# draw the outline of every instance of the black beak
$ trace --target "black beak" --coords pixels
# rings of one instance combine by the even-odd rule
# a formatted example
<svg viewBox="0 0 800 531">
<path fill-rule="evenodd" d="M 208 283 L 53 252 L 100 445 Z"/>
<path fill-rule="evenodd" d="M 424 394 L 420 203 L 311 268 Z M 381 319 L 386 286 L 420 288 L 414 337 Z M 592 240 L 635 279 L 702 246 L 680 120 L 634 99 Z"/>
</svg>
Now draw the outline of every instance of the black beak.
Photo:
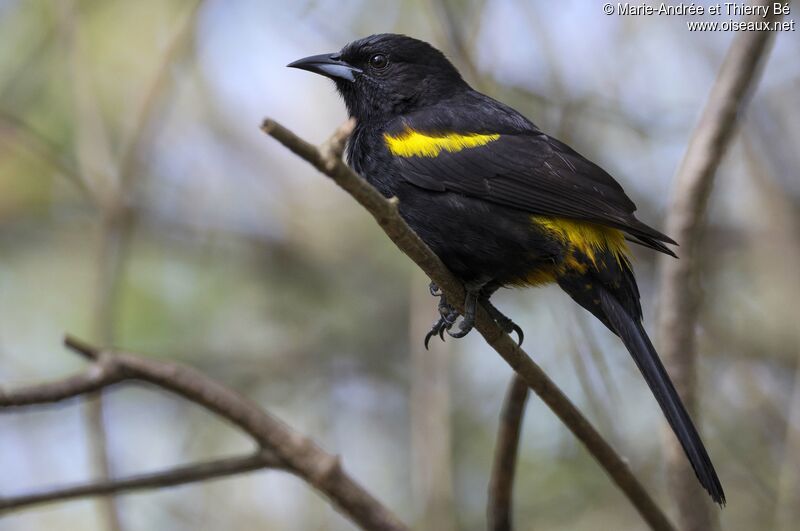
<svg viewBox="0 0 800 531">
<path fill-rule="evenodd" d="M 352 82 L 355 80 L 355 75 L 363 71 L 341 60 L 340 54 L 335 53 L 333 54 L 323 54 L 311 56 L 295 61 L 287 65 L 288 67 L 302 69 L 328 77 L 332 79 L 340 79 Z"/>
</svg>

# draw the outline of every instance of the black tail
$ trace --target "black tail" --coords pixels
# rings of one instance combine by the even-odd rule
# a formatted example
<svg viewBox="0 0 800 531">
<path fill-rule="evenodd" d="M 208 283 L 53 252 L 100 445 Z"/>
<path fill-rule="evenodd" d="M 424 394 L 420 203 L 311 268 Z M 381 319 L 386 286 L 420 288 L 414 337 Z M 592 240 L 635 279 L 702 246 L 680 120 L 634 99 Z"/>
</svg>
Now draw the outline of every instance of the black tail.
<svg viewBox="0 0 800 531">
<path fill-rule="evenodd" d="M 721 505 L 725 505 L 725 495 L 712 463 L 693 423 L 687 412 L 639 319 L 631 316 L 613 294 L 601 286 L 594 284 L 594 293 L 599 299 L 599 308 L 586 307 L 596 315 L 600 309 L 604 315 L 599 317 L 620 337 L 636 363 L 663 411 L 671 427 L 681 444 L 700 482 L 715 502 Z"/>
</svg>

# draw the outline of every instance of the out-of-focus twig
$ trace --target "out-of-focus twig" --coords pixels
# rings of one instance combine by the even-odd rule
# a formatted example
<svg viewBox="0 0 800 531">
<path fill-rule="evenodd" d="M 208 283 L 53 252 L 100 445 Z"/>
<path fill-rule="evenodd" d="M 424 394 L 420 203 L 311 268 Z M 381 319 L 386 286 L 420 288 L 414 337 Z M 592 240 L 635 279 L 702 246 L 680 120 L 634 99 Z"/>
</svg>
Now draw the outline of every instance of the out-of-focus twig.
<svg viewBox="0 0 800 531">
<path fill-rule="evenodd" d="M 90 201 L 94 201 L 93 194 L 81 177 L 79 171 L 61 157 L 56 148 L 45 138 L 20 119 L 0 110 L 0 138 L 7 136 L 22 148 L 28 151 L 73 183 L 83 192 Z"/>
<path fill-rule="evenodd" d="M 115 171 L 109 137 L 89 73 L 87 34 L 81 27 L 83 20 L 74 1 L 66 0 L 55 4 L 60 16 L 62 37 L 68 53 L 75 136 L 75 155 L 81 178 L 98 204 L 100 237 L 95 262 L 96 271 L 93 300 L 90 306 L 93 335 L 104 344 L 110 344 L 111 330 L 105 326 L 113 321 L 113 308 L 116 297 L 117 271 L 123 262 L 115 252 L 120 247 L 118 238 L 112 239 L 112 220 L 116 217 L 110 206 L 115 202 L 114 189 Z M 94 479 L 107 482 L 112 475 L 112 459 L 109 451 L 102 391 L 101 387 L 88 395 L 83 408 L 89 468 Z M 102 496 L 95 499 L 95 505 L 102 527 L 107 531 L 124 531 L 120 507 L 113 496 Z"/>
<path fill-rule="evenodd" d="M 512 496 L 518 450 L 523 418 L 529 391 L 528 384 L 516 373 L 512 378 L 507 390 L 501 414 L 489 487 L 487 511 L 488 531 L 512 531 Z"/>
<path fill-rule="evenodd" d="M 409 392 L 411 439 L 411 473 L 413 498 L 419 517 L 416 527 L 423 531 L 453 531 L 457 529 L 454 506 L 453 475 L 453 460 L 451 439 L 452 427 L 450 400 L 450 356 L 452 343 L 439 343 L 428 351 L 420 340 L 430 328 L 429 299 L 428 291 L 424 289 L 424 274 L 416 270 L 410 277 L 409 332 L 410 367 L 410 388 Z"/>
<path fill-rule="evenodd" d="M 689 411 L 697 418 L 695 383 L 696 360 L 695 337 L 700 294 L 694 283 L 694 276 L 697 270 L 697 246 L 702 233 L 701 228 L 715 173 L 734 133 L 737 120 L 758 80 L 761 66 L 773 37 L 772 32 L 748 31 L 737 34 L 719 72 L 702 115 L 692 134 L 686 153 L 675 176 L 673 194 L 666 221 L 666 232 L 680 244 L 680 260 L 665 259 L 662 263 L 660 285 L 660 316 L 659 327 L 660 349 L 673 380 Z M 687 531 L 711 529 L 713 522 L 706 497 L 702 495 L 680 445 L 671 433 L 666 435 L 670 482 L 679 510 L 681 528 Z M 768 7 L 769 16 L 764 20 L 778 20 L 769 1 L 761 0 L 757 4 Z"/>
<path fill-rule="evenodd" d="M 82 170 L 84 180 L 90 176 L 90 166 L 106 170 L 94 179 L 92 194 L 99 199 L 99 240 L 96 264 L 97 269 L 93 310 L 93 335 L 103 344 L 113 344 L 115 335 L 116 309 L 134 225 L 134 212 L 130 205 L 134 178 L 139 170 L 138 155 L 145 144 L 156 114 L 157 104 L 169 85 L 169 72 L 192 35 L 201 1 L 196 1 L 190 8 L 163 55 L 158 59 L 158 67 L 146 91 L 122 155 L 115 168 L 111 167 L 111 155 L 102 118 L 92 95 L 79 34 L 76 28 L 78 14 L 68 5 L 63 7 L 65 24 L 72 45 L 74 94 L 77 111 L 76 121 L 85 132 L 78 136 L 94 146 L 93 150 L 79 144 L 79 155 L 99 154 L 101 162 L 85 160 Z M 101 480 L 106 480 L 113 475 L 111 453 L 108 447 L 103 395 L 101 390 L 90 395 L 86 407 L 87 426 L 89 432 L 90 456 L 97 474 Z M 112 498 L 100 498 L 100 507 L 111 531 L 123 529 L 119 510 Z"/>
<path fill-rule="evenodd" d="M 117 494 L 175 486 L 230 476 L 263 469 L 285 469 L 284 465 L 271 452 L 261 451 L 249 456 L 228 458 L 176 467 L 167 470 L 151 473 L 134 475 L 126 478 L 104 480 L 76 485 L 70 485 L 43 491 L 0 498 L 0 511 L 20 509 L 50 502 L 59 502 L 101 495 Z"/>
<path fill-rule="evenodd" d="M 119 175 L 120 180 L 118 193 L 122 198 L 126 198 L 131 187 L 138 168 L 137 159 L 139 152 L 147 142 L 148 134 L 152 133 L 151 126 L 162 97 L 169 86 L 171 70 L 184 54 L 194 34 L 196 26 L 198 14 L 203 4 L 203 0 L 195 0 L 184 16 L 181 24 L 170 41 L 159 62 L 153 77 L 146 91 L 134 125 L 128 138 L 119 164 L 120 168 Z"/>
<path fill-rule="evenodd" d="M 344 470 L 338 457 L 325 452 L 313 441 L 297 432 L 243 396 L 188 366 L 145 358 L 123 352 L 101 350 L 75 338 L 66 337 L 65 344 L 93 364 L 87 373 L 65 380 L 0 394 L 0 407 L 8 407 L 47 403 L 81 395 L 126 380 L 136 380 L 150 383 L 200 405 L 248 433 L 258 444 L 261 450 L 253 456 L 187 466 L 164 472 L 118 480 L 101 480 L 95 483 L 9 498 L 0 498 L 0 509 L 5 511 L 38 503 L 138 489 L 178 484 L 268 467 L 284 469 L 302 479 L 326 496 L 336 508 L 362 528 L 370 530 L 407 531 L 406 526 Z"/>
<path fill-rule="evenodd" d="M 480 88 L 485 88 L 485 81 L 472 59 L 472 55 L 469 51 L 465 31 L 462 26 L 466 13 L 456 13 L 453 7 L 448 0 L 428 0 L 424 3 L 436 24 L 434 28 L 437 34 L 437 40 L 441 41 L 443 48 L 452 53 L 456 62 L 460 67 L 469 82 Z"/>
<path fill-rule="evenodd" d="M 766 128 L 760 127 L 757 120 L 751 120 L 751 125 L 743 135 L 743 148 L 748 175 L 757 191 L 753 211 L 758 213 L 758 222 L 771 236 L 767 238 L 752 238 L 752 254 L 761 264 L 763 256 L 781 256 L 781 260 L 770 260 L 760 268 L 754 282 L 757 290 L 760 285 L 767 303 L 776 308 L 790 308 L 800 297 L 800 286 L 796 281 L 796 275 L 800 262 L 800 235 L 797 230 L 800 221 L 787 191 L 776 178 L 781 172 L 781 166 L 776 163 L 781 154 L 774 142 L 770 142 Z M 775 494 L 769 501 L 774 504 L 773 521 L 769 528 L 782 531 L 794 528 L 798 512 L 796 501 L 800 495 L 800 393 L 800 335 L 793 314 L 770 317 L 778 336 L 782 337 L 788 351 L 794 354 L 794 378 L 788 393 L 788 406 L 784 412 L 781 407 L 770 404 L 784 431 L 782 454 L 776 473 L 769 476 L 776 479 Z M 759 394 L 763 397 L 767 394 L 758 386 Z M 757 386 L 757 381 L 750 381 L 750 385 Z M 781 290 L 775 290 L 773 286 L 780 286 Z"/>
<path fill-rule="evenodd" d="M 624 461 L 561 390 L 515 341 L 500 329 L 483 306 L 479 305 L 476 318 L 476 328 L 486 341 L 547 405 L 584 445 L 622 491 L 652 529 L 673 530 L 672 525 Z M 400 215 L 397 198 L 387 199 L 345 165 L 338 155 L 342 150 L 333 149 L 339 144 L 329 141 L 319 148 L 305 141 L 275 121 L 267 119 L 262 126 L 262 130 L 323 173 L 331 178 L 369 212 L 391 240 L 429 276 L 442 290 L 449 301 L 454 301 L 456 309 L 463 312 L 464 287 L 447 269 L 441 261 L 409 227 Z M 333 138 L 340 139 L 353 130 L 354 122 L 350 119 L 337 132 Z"/>
</svg>

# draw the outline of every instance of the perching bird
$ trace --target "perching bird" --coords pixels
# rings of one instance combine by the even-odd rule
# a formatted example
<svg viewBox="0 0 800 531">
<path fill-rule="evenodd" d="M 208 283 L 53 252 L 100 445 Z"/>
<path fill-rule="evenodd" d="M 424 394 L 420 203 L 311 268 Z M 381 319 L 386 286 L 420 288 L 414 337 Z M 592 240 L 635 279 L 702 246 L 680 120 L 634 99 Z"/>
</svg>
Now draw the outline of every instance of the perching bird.
<svg viewBox="0 0 800 531">
<path fill-rule="evenodd" d="M 635 206 L 617 182 L 601 168 L 540 129 L 515 110 L 471 88 L 442 53 L 423 41 L 396 34 L 378 34 L 354 42 L 337 53 L 314 55 L 287 65 L 331 77 L 356 123 L 347 151 L 349 165 L 385 196 L 399 198 L 399 214 L 466 287 L 465 313 L 457 331 L 450 331 L 459 314 L 440 296 L 440 318 L 425 339 L 448 332 L 453 337 L 464 337 L 473 327 L 476 305 L 480 300 L 505 332 L 517 332 L 521 343 L 522 330 L 488 301 L 498 288 L 534 286 L 555 282 L 579 304 L 592 313 L 623 341 L 657 400 L 700 481 L 716 503 L 725 504 L 725 494 L 709 457 L 644 328 L 638 290 L 628 255 L 626 240 L 675 256 L 666 245 L 676 242 L 635 218 Z M 431 293 L 440 294 L 432 283 Z"/>
</svg>

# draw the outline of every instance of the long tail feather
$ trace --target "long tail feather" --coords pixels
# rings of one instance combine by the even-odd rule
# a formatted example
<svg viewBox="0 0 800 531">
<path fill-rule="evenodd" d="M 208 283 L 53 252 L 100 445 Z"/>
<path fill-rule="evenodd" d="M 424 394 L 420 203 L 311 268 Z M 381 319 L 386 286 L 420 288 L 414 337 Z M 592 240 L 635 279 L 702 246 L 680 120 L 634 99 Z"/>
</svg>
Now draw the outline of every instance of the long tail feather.
<svg viewBox="0 0 800 531">
<path fill-rule="evenodd" d="M 636 363 L 663 411 L 671 427 L 681 444 L 700 482 L 715 502 L 721 505 L 725 505 L 725 495 L 715 470 L 700 437 L 640 321 L 631 317 L 616 298 L 604 288 L 598 286 L 597 290 L 600 296 L 600 305 L 609 324 L 620 337 Z"/>
</svg>

